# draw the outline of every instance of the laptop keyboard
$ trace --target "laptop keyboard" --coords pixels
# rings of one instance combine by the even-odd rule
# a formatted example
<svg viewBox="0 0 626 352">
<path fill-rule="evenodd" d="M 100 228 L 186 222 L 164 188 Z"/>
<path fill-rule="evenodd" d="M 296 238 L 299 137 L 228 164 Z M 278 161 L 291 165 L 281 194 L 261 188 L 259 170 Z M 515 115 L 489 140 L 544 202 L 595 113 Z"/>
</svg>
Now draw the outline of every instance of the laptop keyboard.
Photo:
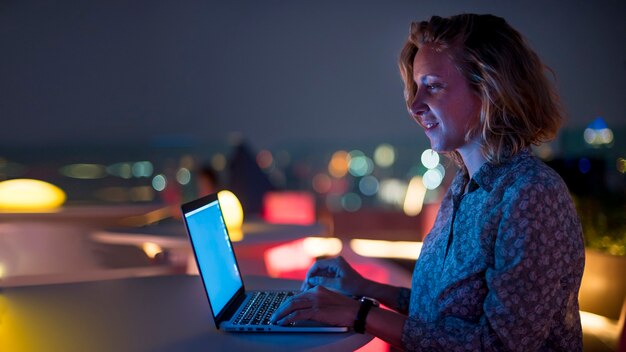
<svg viewBox="0 0 626 352">
<path fill-rule="evenodd" d="M 294 295 L 296 293 L 286 291 L 284 292 L 254 292 L 251 298 L 233 321 L 234 324 L 239 325 L 270 325 L 270 318 L 276 309 L 288 298 Z"/>
</svg>

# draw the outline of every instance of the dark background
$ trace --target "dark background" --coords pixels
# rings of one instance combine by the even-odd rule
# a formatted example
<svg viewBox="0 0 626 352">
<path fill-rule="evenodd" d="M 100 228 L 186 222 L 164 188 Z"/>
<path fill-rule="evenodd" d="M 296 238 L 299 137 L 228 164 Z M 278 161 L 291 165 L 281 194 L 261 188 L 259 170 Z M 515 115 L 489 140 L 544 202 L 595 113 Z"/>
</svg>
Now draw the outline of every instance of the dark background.
<svg viewBox="0 0 626 352">
<path fill-rule="evenodd" d="M 408 32 L 409 22 L 436 14 L 445 16 L 463 12 L 490 13 L 502 16 L 528 38 L 535 50 L 557 74 L 559 89 L 570 117 L 565 127 L 581 135 L 563 153 L 584 147 L 581 130 L 598 115 L 613 129 L 618 145 L 626 120 L 626 2 L 615 0 L 589 1 L 334 1 L 270 0 L 218 1 L 114 0 L 98 1 L 2 0 L 0 4 L 0 147 L 7 149 L 60 145 L 191 145 L 199 143 L 227 143 L 229 133 L 238 131 L 258 148 L 324 143 L 417 141 L 426 146 L 426 138 L 406 113 L 396 59 Z"/>
</svg>

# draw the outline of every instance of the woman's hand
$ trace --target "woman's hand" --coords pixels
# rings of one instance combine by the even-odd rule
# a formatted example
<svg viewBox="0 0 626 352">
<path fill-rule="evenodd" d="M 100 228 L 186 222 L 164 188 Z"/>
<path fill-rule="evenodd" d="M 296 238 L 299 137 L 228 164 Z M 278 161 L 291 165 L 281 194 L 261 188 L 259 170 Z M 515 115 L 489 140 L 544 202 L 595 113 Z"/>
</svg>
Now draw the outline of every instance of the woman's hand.
<svg viewBox="0 0 626 352">
<path fill-rule="evenodd" d="M 306 278 L 302 285 L 302 290 L 305 291 L 316 286 L 322 286 L 340 293 L 346 295 L 360 296 L 367 295 L 366 289 L 370 281 L 364 278 L 358 273 L 347 263 L 343 257 L 340 256 L 335 258 L 317 260 L 311 267 L 307 273 Z"/>
<path fill-rule="evenodd" d="M 316 286 L 297 295 L 293 296 L 281 305 L 271 318 L 272 323 L 280 325 L 287 325 L 293 322 L 304 320 L 311 320 L 337 326 L 352 326 L 360 305 L 359 301 L 353 299 L 337 293 L 320 286 Z"/>
</svg>

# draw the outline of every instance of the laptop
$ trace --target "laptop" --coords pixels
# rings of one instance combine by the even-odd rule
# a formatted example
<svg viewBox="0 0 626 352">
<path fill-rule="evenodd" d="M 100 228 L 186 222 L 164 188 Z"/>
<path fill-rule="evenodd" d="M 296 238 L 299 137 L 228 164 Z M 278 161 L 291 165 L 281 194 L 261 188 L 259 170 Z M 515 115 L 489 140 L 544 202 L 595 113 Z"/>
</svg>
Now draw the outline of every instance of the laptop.
<svg viewBox="0 0 626 352">
<path fill-rule="evenodd" d="M 201 279 L 208 299 L 215 324 L 217 328 L 232 332 L 343 332 L 348 331 L 348 327 L 331 326 L 311 321 L 298 322 L 290 326 L 273 325 L 268 321 L 275 309 L 279 307 L 282 302 L 299 291 L 246 291 L 237 261 L 223 216 L 217 194 L 212 194 L 181 205 L 184 221 L 191 243 Z"/>
</svg>

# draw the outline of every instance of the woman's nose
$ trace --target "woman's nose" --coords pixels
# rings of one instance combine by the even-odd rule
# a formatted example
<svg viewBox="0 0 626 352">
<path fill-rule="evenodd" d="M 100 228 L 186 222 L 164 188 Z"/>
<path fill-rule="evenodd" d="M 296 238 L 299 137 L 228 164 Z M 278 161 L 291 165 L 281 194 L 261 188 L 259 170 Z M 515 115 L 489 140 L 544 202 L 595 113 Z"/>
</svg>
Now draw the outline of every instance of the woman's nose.
<svg viewBox="0 0 626 352">
<path fill-rule="evenodd" d="M 415 117 L 419 117 L 425 114 L 428 110 L 429 109 L 427 104 L 425 104 L 421 96 L 420 92 L 419 91 L 415 96 L 410 106 L 410 110 L 411 114 Z"/>
</svg>

